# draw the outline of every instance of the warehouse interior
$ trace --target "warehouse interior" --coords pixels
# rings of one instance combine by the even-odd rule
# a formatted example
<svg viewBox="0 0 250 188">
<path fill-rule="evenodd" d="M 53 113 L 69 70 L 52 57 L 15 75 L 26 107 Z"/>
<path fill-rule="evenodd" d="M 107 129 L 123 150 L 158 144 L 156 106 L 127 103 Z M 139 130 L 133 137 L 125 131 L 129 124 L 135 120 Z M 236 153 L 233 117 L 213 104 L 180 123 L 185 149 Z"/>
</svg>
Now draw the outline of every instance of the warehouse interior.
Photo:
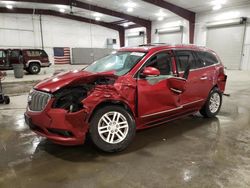
<svg viewBox="0 0 250 188">
<path fill-rule="evenodd" d="M 250 0 L 210 0 L 206 1 L 194 0 L 78 0 L 22 0 L 0 1 L 0 72 L 4 73 L 1 82 L 0 96 L 4 94 L 10 98 L 10 105 L 0 104 L 0 187 L 13 187 L 17 188 L 30 187 L 127 187 L 212 187 L 216 188 L 229 187 L 250 187 L 250 37 Z M 118 153 L 106 153 L 95 148 L 92 142 L 88 140 L 82 145 L 76 146 L 64 146 L 56 144 L 47 139 L 32 132 L 25 122 L 24 114 L 26 110 L 29 93 L 36 84 L 53 76 L 68 71 L 80 70 L 88 66 L 92 63 L 122 48 L 134 48 L 142 45 L 146 47 L 152 45 L 194 45 L 200 47 L 207 47 L 217 53 L 223 63 L 227 77 L 226 87 L 220 112 L 215 118 L 203 118 L 200 114 L 196 114 L 172 121 L 156 127 L 138 131 L 132 143 L 125 150 Z M 32 60 L 22 59 L 21 72 L 10 67 L 5 62 L 9 50 L 15 51 L 34 57 L 37 49 L 42 59 L 44 52 L 49 59 L 43 67 L 41 63 L 38 67 L 24 67 L 32 64 Z"/>
</svg>

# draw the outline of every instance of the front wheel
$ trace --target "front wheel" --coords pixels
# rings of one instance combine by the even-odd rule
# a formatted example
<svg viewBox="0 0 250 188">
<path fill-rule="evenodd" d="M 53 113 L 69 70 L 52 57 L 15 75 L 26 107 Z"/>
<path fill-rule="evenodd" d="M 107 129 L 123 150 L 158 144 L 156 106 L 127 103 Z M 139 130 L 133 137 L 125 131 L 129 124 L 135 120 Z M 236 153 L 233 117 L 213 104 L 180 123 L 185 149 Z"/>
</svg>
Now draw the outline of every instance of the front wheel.
<svg viewBox="0 0 250 188">
<path fill-rule="evenodd" d="M 210 92 L 210 93 L 208 98 L 205 104 L 201 110 L 200 111 L 201 115 L 203 115 L 205 117 L 210 118 L 214 117 L 219 113 L 222 103 L 222 93 L 216 88 L 214 89 Z"/>
<path fill-rule="evenodd" d="M 124 150 L 131 142 L 135 136 L 136 128 L 135 122 L 133 118 L 130 113 L 123 108 L 119 106 L 108 106 L 98 110 L 94 115 L 91 121 L 90 126 L 90 136 L 94 144 L 100 149 L 106 152 L 116 152 Z"/>
</svg>

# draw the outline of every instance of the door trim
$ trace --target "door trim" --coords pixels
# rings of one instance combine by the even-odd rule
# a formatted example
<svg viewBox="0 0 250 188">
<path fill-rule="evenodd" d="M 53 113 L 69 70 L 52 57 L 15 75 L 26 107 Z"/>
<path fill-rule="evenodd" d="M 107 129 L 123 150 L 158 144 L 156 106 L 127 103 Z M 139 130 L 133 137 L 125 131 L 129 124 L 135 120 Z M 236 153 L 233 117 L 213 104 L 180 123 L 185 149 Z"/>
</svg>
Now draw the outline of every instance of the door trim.
<svg viewBox="0 0 250 188">
<path fill-rule="evenodd" d="M 186 106 L 187 106 L 200 102 L 204 101 L 204 99 L 202 99 L 188 103 L 184 104 L 181 106 L 170 110 L 162 111 L 146 115 L 140 117 L 143 118 L 144 118 L 157 115 L 169 112 L 175 111 L 181 109 Z"/>
</svg>

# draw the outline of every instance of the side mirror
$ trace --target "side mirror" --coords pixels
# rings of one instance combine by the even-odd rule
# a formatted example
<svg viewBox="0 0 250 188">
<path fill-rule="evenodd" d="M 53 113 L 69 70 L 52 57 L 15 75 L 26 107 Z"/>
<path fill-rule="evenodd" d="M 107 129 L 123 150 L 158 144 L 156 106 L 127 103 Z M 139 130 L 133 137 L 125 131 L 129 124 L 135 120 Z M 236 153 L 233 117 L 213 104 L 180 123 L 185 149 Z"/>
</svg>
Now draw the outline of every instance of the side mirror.
<svg viewBox="0 0 250 188">
<path fill-rule="evenodd" d="M 157 69 L 153 67 L 146 67 L 143 71 L 141 75 L 141 76 L 146 77 L 156 77 L 160 75 L 160 71 Z"/>
<path fill-rule="evenodd" d="M 186 79 L 178 77 L 172 77 L 174 78 L 169 78 L 168 81 L 168 86 L 171 91 L 177 94 L 182 94 L 186 89 Z"/>
</svg>

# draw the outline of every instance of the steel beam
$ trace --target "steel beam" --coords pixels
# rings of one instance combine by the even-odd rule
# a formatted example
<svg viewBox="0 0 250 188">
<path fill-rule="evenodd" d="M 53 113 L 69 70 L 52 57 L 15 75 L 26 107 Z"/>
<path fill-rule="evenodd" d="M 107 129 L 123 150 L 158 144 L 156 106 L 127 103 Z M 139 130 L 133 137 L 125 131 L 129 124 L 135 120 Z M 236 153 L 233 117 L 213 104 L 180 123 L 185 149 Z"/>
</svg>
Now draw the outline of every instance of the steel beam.
<svg viewBox="0 0 250 188">
<path fill-rule="evenodd" d="M 192 43 L 194 42 L 194 38 L 195 22 L 195 12 L 193 12 L 184 8 L 178 6 L 163 0 L 141 0 L 143 1 L 160 7 L 168 10 L 185 19 L 189 21 L 189 42 Z"/>
<path fill-rule="evenodd" d="M 92 24 L 98 25 L 111 29 L 115 30 L 119 32 L 119 36 L 121 36 L 123 35 L 125 30 L 124 27 L 117 25 L 101 21 L 97 21 L 92 19 L 82 17 L 69 14 L 66 14 L 51 10 L 40 9 L 36 9 L 18 8 L 9 9 L 1 7 L 0 8 L 0 13 L 5 13 L 24 14 L 28 14 L 45 15 L 54 16 L 62 18 L 69 19 L 73 20 L 87 23 Z M 121 39 L 120 37 L 120 45 L 121 47 L 124 46 L 124 39 Z"/>
</svg>

